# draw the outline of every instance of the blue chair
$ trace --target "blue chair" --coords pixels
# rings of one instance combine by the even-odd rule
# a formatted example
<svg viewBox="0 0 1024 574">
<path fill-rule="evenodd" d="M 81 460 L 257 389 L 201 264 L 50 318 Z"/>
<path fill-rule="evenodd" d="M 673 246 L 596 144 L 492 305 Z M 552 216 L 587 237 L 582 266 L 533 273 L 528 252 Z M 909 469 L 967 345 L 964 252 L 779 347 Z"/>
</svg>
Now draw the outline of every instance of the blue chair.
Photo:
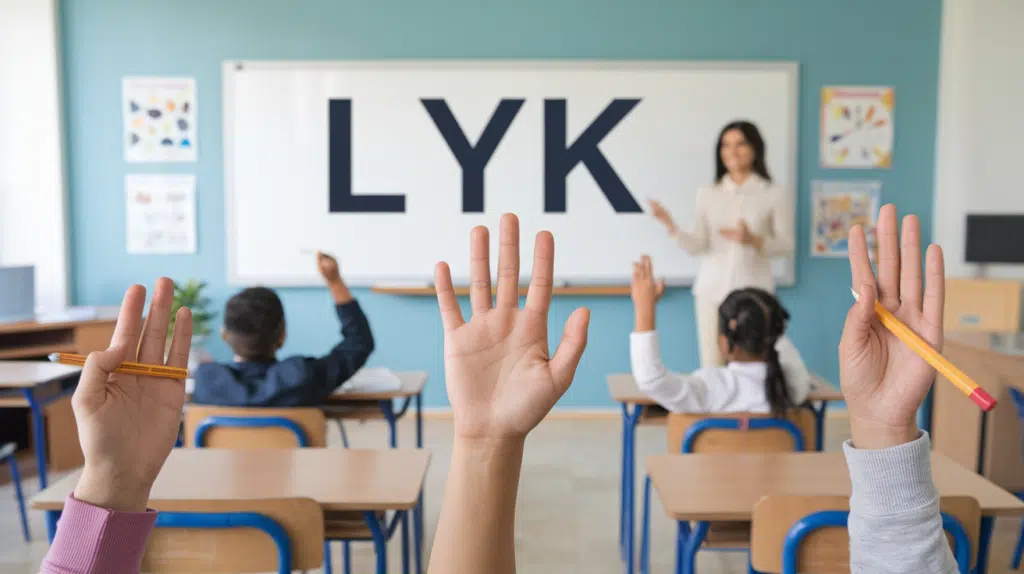
<svg viewBox="0 0 1024 574">
<path fill-rule="evenodd" d="M 670 449 L 674 450 L 677 443 L 681 454 L 700 453 L 784 452 L 806 450 L 806 444 L 813 444 L 814 415 L 809 409 L 798 409 L 793 412 L 792 419 L 778 419 L 759 414 L 708 415 L 704 414 L 670 414 L 668 432 Z M 676 549 L 677 571 L 693 573 L 696 554 L 712 530 L 712 522 L 679 522 L 677 526 Z M 640 557 L 640 571 L 644 574 L 650 573 L 650 503 L 651 479 L 646 476 L 644 486 Z M 729 524 L 734 528 L 723 546 L 710 549 L 717 550 L 747 551 L 749 545 L 749 536 L 744 524 Z M 716 522 L 717 527 L 724 526 Z"/>
<path fill-rule="evenodd" d="M 1013 554 L 1011 562 L 1011 568 L 1015 570 L 1019 569 L 1024 551 L 1024 522 L 1022 522 L 1021 529 Z M 1007 389 L 1015 406 L 1022 425 L 1024 425 L 1024 393 L 1009 385 Z M 1024 491 L 1014 493 L 1020 498 L 1024 499 Z"/>
<path fill-rule="evenodd" d="M 186 445 L 201 448 L 228 448 L 237 449 L 326 447 L 326 421 L 323 411 L 318 408 L 249 408 L 190 405 L 185 414 Z M 329 574 L 333 571 L 331 542 L 340 541 L 343 547 L 343 567 L 346 574 L 351 572 L 350 543 L 354 541 L 368 541 L 374 544 L 377 560 L 377 573 L 387 573 L 387 544 L 398 528 L 402 529 L 402 546 L 403 570 L 408 572 L 409 556 L 409 524 L 407 511 L 395 511 L 389 522 L 383 512 L 328 512 L 320 519 L 324 530 L 321 534 L 324 572 Z"/>
<path fill-rule="evenodd" d="M 16 446 L 14 443 L 7 443 L 0 447 L 0 463 L 5 462 L 9 465 L 12 480 L 14 487 L 20 515 L 23 537 L 26 542 L 30 542 L 31 538 L 27 520 L 24 500 L 19 472 L 15 456 Z"/>
<path fill-rule="evenodd" d="M 212 501 L 199 505 L 204 507 L 202 511 L 190 511 L 197 503 L 190 502 L 180 506 L 161 506 L 154 530 L 149 539 L 143 563 L 143 571 L 160 572 L 202 571 L 207 572 L 276 572 L 280 574 L 290 574 L 295 570 L 317 569 L 323 562 L 323 515 L 319 503 L 309 499 L 291 499 Z"/>
<path fill-rule="evenodd" d="M 778 495 L 762 498 L 755 508 L 753 514 L 750 572 L 754 574 L 797 574 L 798 565 L 802 570 L 827 574 L 831 572 L 849 572 L 849 539 L 847 531 L 849 500 L 845 497 L 825 497 Z M 981 515 L 979 504 L 975 499 L 966 497 L 944 497 L 941 501 L 943 527 L 951 539 L 959 571 L 964 574 L 970 573 L 974 548 L 970 532 L 976 537 L 980 527 Z"/>
</svg>

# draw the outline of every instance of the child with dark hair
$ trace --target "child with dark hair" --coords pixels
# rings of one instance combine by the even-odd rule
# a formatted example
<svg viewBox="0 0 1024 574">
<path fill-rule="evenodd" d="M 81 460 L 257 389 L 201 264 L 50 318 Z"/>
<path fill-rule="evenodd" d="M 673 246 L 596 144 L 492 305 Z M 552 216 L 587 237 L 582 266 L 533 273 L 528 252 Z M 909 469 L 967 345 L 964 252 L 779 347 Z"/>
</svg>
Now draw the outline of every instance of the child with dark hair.
<svg viewBox="0 0 1024 574">
<path fill-rule="evenodd" d="M 660 296 L 661 286 L 654 281 L 650 258 L 645 256 L 641 262 L 634 264 L 632 288 L 636 322 L 630 341 L 632 371 L 639 388 L 670 412 L 709 413 L 745 412 L 783 415 L 787 410 L 804 402 L 810 390 L 811 377 L 794 345 L 784 336 L 789 314 L 773 295 L 762 289 L 746 288 L 732 291 L 718 308 L 719 346 L 727 365 L 721 367 L 706 367 L 688 375 L 667 372 L 661 361 L 654 318 L 656 300 Z"/>
<path fill-rule="evenodd" d="M 318 268 L 332 295 L 341 325 L 342 340 L 324 357 L 293 356 L 279 361 L 275 356 L 287 337 L 283 305 L 274 291 L 264 287 L 248 288 L 233 296 L 226 305 L 222 337 L 235 353 L 234 362 L 227 364 L 206 363 L 200 366 L 196 372 L 193 402 L 201 404 L 262 407 L 318 405 L 362 368 L 374 348 L 374 340 L 367 318 L 343 281 L 336 260 L 329 255 L 317 253 Z"/>
</svg>

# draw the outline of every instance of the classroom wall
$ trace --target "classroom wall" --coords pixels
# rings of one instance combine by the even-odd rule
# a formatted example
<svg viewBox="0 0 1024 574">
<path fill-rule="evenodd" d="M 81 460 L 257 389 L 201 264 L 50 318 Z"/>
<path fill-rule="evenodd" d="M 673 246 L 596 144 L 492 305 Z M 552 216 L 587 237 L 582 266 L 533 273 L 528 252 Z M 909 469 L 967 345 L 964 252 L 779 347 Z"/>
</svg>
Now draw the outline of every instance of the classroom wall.
<svg viewBox="0 0 1024 574">
<path fill-rule="evenodd" d="M 1019 0 L 945 0 L 941 31 L 942 43 L 941 56 L 935 198 L 934 236 L 945 248 L 948 275 L 956 277 L 970 277 L 979 271 L 978 266 L 964 262 L 966 215 L 970 213 L 1005 213 L 1024 214 L 1024 180 L 1020 172 L 1020 161 L 1024 148 L 1024 114 L 1020 113 L 1020 94 L 1024 93 L 1024 34 L 1024 3 Z M 993 277 L 1024 279 L 1024 265 L 989 265 L 986 273 Z"/>
<path fill-rule="evenodd" d="M 809 190 L 812 177 L 876 178 L 884 182 L 884 198 L 921 217 L 926 236 L 931 228 L 932 186 L 941 5 L 939 0 L 892 1 L 720 0 L 576 0 L 487 3 L 476 0 L 396 1 L 176 0 L 64 0 L 62 12 L 69 141 L 74 301 L 81 304 L 115 303 L 129 282 L 151 283 L 156 275 L 207 278 L 217 308 L 237 289 L 225 283 L 224 205 L 222 187 L 221 62 L 226 59 L 391 59 L 399 58 L 797 60 L 801 65 L 797 286 L 781 292 L 793 315 L 792 336 L 812 369 L 834 380 L 838 375 L 836 350 L 849 300 L 847 262 L 809 257 Z M 195 165 L 130 166 L 122 162 L 120 100 L 122 75 L 193 75 L 198 79 L 199 161 Z M 893 168 L 879 172 L 825 171 L 817 167 L 818 105 L 821 86 L 829 84 L 879 84 L 895 86 L 897 126 Z M 123 183 L 125 172 L 190 172 L 198 175 L 199 252 L 188 256 L 131 256 L 125 253 Z M 378 345 L 372 364 L 430 371 L 433 383 L 426 392 L 426 405 L 445 406 L 441 334 L 434 300 L 373 295 L 362 290 L 358 293 L 375 329 Z M 561 325 L 576 306 L 588 305 L 593 311 L 589 348 L 562 407 L 611 408 L 604 381 L 606 373 L 628 370 L 628 334 L 632 326 L 632 310 L 628 299 L 565 297 L 552 303 L 551 342 L 561 338 Z M 282 292 L 289 323 L 286 353 L 324 351 L 334 342 L 337 330 L 326 291 L 317 289 L 290 289 Z M 673 369 L 694 369 L 698 364 L 692 299 L 688 288 L 671 291 L 660 305 L 658 318 L 666 364 Z M 218 341 L 210 349 L 221 359 L 230 355 Z"/>
<path fill-rule="evenodd" d="M 69 288 L 65 201 L 64 164 L 62 156 L 59 52 L 57 29 L 56 0 L 0 0 L 0 86 L 0 265 L 34 265 L 36 269 L 36 305 L 39 310 L 49 312 L 60 311 L 68 302 Z"/>
</svg>

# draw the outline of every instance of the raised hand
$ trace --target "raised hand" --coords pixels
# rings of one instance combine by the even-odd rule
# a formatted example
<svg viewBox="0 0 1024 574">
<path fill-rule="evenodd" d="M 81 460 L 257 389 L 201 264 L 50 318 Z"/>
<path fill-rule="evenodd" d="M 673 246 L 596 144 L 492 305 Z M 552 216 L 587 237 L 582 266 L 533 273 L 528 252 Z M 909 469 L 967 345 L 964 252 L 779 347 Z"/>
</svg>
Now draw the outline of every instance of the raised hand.
<svg viewBox="0 0 1024 574">
<path fill-rule="evenodd" d="M 858 225 L 849 233 L 849 257 L 854 288 L 861 296 L 848 313 L 839 349 L 841 386 L 850 412 L 854 446 L 866 449 L 883 448 L 909 442 L 917 438 L 916 414 L 935 377 L 935 370 L 884 327 L 874 314 L 875 297 L 898 318 L 935 348 L 941 350 L 943 338 L 944 264 L 941 248 L 933 244 L 927 248 L 925 268 L 926 286 L 922 276 L 920 223 L 913 214 L 903 218 L 901 247 L 895 206 L 887 205 L 881 209 L 877 228 L 879 247 L 877 283 L 870 263 L 864 230 Z"/>
<path fill-rule="evenodd" d="M 648 202 L 651 208 L 653 216 L 667 228 L 670 233 L 676 232 L 677 227 L 668 210 L 658 201 L 651 199 Z"/>
<path fill-rule="evenodd" d="M 634 262 L 631 284 L 631 296 L 634 304 L 635 322 L 635 332 L 653 331 L 655 326 L 655 309 L 656 303 L 664 293 L 665 285 L 664 280 L 654 280 L 652 262 L 650 256 L 644 255 L 639 262 Z"/>
<path fill-rule="evenodd" d="M 435 282 L 445 337 L 445 368 L 448 396 L 453 410 L 456 435 L 462 438 L 522 438 L 540 422 L 570 385 L 586 344 L 589 312 L 586 308 L 576 309 L 567 320 L 561 341 L 553 357 L 549 354 L 547 324 L 553 277 L 554 241 L 550 232 L 540 232 L 536 237 L 531 281 L 524 309 L 519 309 L 519 224 L 515 215 L 507 214 L 501 218 L 497 293 L 496 302 L 492 305 L 488 228 L 480 226 L 472 229 L 470 239 L 470 296 L 472 316 L 468 323 L 464 321 L 453 287 L 448 265 L 442 261 L 435 269 Z"/>
<path fill-rule="evenodd" d="M 318 270 L 323 278 L 329 283 L 341 280 L 339 266 L 337 260 L 330 255 L 320 251 L 316 251 Z"/>
<path fill-rule="evenodd" d="M 176 441 L 185 398 L 185 381 L 112 373 L 123 361 L 130 361 L 186 368 L 192 335 L 192 318 L 189 308 L 181 308 L 176 314 L 174 332 L 166 362 L 164 358 L 173 294 L 173 282 L 165 277 L 156 282 L 150 309 L 144 325 L 141 318 L 146 296 L 145 288 L 136 284 L 125 293 L 110 349 L 89 355 L 72 400 L 72 404 L 85 460 L 83 472 L 75 491 L 75 498 L 101 507 L 124 511 L 141 511 L 145 509 L 151 487 Z"/>
</svg>

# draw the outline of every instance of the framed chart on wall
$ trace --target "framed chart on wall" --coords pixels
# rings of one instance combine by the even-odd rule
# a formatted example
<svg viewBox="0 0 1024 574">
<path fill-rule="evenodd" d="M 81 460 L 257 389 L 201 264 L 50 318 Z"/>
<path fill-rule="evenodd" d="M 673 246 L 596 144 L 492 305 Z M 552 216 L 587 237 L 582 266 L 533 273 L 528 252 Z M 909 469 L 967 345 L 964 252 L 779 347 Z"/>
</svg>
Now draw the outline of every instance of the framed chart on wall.
<svg viewBox="0 0 1024 574">
<path fill-rule="evenodd" d="M 894 90 L 890 87 L 831 86 L 822 88 L 821 101 L 821 130 L 820 155 L 822 167 L 831 168 L 891 168 L 894 134 Z"/>
</svg>

